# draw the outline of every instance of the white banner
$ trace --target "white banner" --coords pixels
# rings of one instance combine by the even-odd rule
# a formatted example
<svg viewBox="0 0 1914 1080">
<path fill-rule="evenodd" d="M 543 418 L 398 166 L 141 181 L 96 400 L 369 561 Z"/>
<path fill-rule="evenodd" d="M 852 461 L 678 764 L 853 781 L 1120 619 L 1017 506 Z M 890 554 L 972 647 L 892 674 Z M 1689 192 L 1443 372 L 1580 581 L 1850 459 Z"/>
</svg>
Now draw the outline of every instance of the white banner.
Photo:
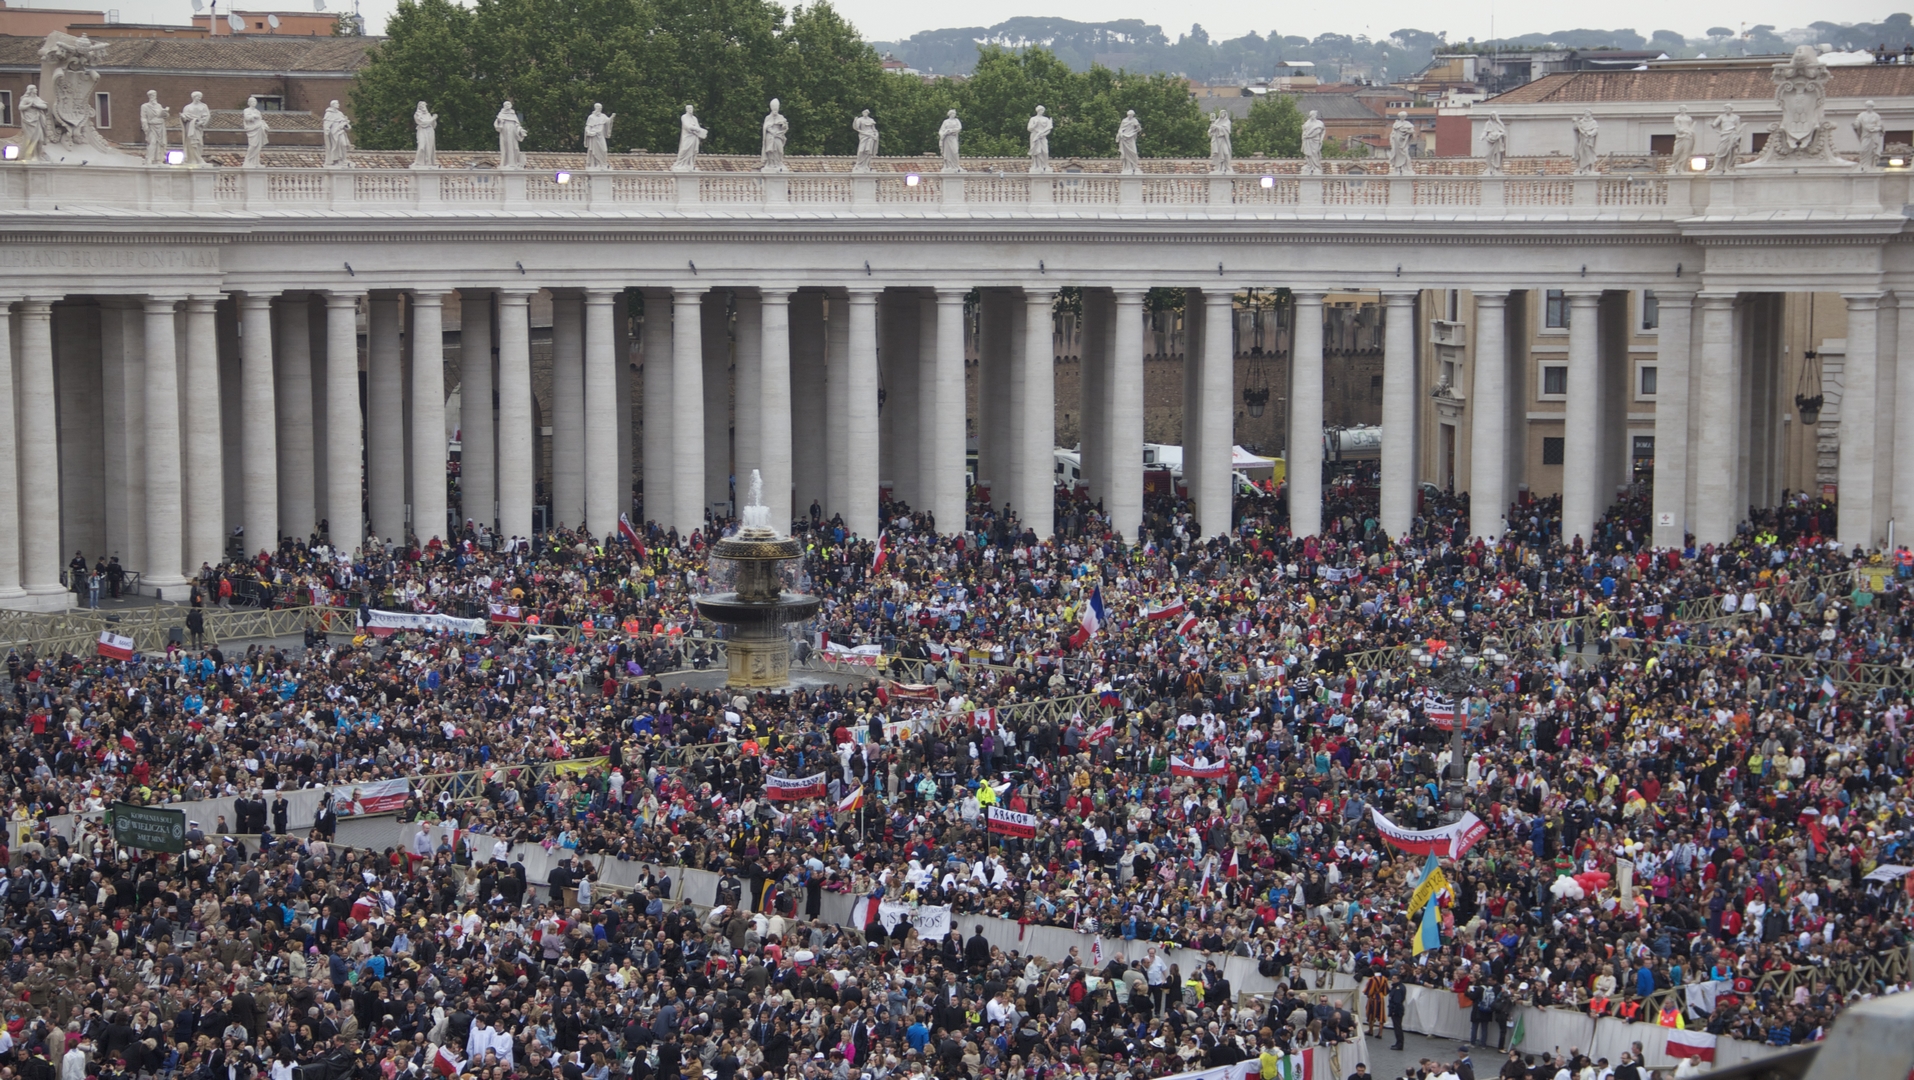
<svg viewBox="0 0 1914 1080">
<path fill-rule="evenodd" d="M 1864 877 L 1865 881 L 1884 883 L 1889 883 L 1909 874 L 1911 868 L 1907 866 L 1891 864 L 1884 864 L 1868 874 Z"/>
<path fill-rule="evenodd" d="M 1435 854 L 1442 857 L 1459 858 L 1486 834 L 1486 827 L 1472 812 L 1465 812 L 1457 822 L 1433 829 L 1421 830 L 1406 829 L 1394 823 L 1372 806 L 1372 816 L 1376 827 L 1384 840 L 1404 851 L 1417 855 Z"/>
<path fill-rule="evenodd" d="M 951 909 L 947 906 L 914 906 L 893 902 L 884 902 L 879 905 L 878 918 L 887 933 L 893 933 L 902 922 L 908 921 L 917 929 L 919 936 L 927 940 L 941 940 L 951 933 Z"/>
<path fill-rule="evenodd" d="M 463 619 L 441 614 L 428 614 L 387 611 L 372 609 L 363 625 L 374 632 L 407 630 L 440 633 L 448 632 L 472 634 L 484 634 L 487 630 L 487 621 L 478 619 Z"/>
<path fill-rule="evenodd" d="M 340 818 L 397 811 L 403 806 L 410 791 L 410 780 L 406 778 L 335 786 L 331 789 L 335 814 Z"/>
</svg>

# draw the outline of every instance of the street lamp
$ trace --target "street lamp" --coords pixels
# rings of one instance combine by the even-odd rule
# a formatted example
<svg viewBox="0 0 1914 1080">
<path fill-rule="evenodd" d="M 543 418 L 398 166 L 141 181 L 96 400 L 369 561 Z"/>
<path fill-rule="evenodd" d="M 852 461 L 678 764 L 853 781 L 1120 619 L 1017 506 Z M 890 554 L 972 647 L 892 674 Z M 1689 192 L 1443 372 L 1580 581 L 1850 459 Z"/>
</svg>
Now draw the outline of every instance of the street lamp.
<svg viewBox="0 0 1914 1080">
<path fill-rule="evenodd" d="M 1451 776 L 1443 780 L 1448 821 L 1458 820 L 1465 808 L 1470 701 L 1481 696 L 1477 687 L 1494 679 L 1493 671 L 1505 668 L 1511 657 L 1491 645 L 1478 654 L 1465 653 L 1447 643 L 1432 639 L 1423 646 L 1411 647 L 1410 655 L 1418 670 L 1417 682 L 1424 687 L 1435 691 L 1453 702 L 1451 729 Z"/>
</svg>

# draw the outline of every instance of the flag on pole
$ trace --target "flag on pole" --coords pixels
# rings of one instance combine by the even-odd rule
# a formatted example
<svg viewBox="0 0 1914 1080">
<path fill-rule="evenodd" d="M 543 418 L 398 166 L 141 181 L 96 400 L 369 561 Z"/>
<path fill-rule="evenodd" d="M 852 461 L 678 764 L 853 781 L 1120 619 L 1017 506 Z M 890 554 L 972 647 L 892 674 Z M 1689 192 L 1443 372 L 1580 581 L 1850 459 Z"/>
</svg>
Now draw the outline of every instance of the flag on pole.
<svg viewBox="0 0 1914 1080">
<path fill-rule="evenodd" d="M 1114 733 L 1114 721 L 1112 717 L 1105 715 L 1098 725 L 1086 732 L 1083 737 L 1084 745 L 1095 745 Z"/>
<path fill-rule="evenodd" d="M 1177 597 L 1165 604 L 1145 606 L 1144 614 L 1147 621 L 1160 621 L 1172 619 L 1181 616 L 1185 613 L 1185 603 L 1181 597 Z"/>
<path fill-rule="evenodd" d="M 1717 1036 L 1704 1031 L 1682 1030 L 1669 1031 L 1664 1053 L 1669 1057 L 1679 1059 L 1690 1059 L 1712 1063 L 1715 1059 Z"/>
<path fill-rule="evenodd" d="M 1081 648 L 1094 638 L 1105 619 L 1105 612 L 1099 585 L 1093 589 L 1092 593 L 1079 612 L 1079 629 L 1070 637 L 1070 642 L 1073 647 Z"/>
<path fill-rule="evenodd" d="M 642 557 L 645 553 L 645 547 L 638 532 L 629 520 L 627 514 L 621 514 L 619 518 L 618 529 L 620 536 L 635 549 L 636 554 Z"/>
<path fill-rule="evenodd" d="M 1511 1050 L 1519 1048 L 1525 1039 L 1526 1034 L 1523 1013 L 1518 1010 L 1509 1045 Z"/>
<path fill-rule="evenodd" d="M 1431 903 L 1424 908 L 1419 928 L 1413 940 L 1413 955 L 1418 955 L 1441 946 L 1439 919 L 1437 915 L 1437 905 Z"/>
<path fill-rule="evenodd" d="M 1830 677 L 1824 676 L 1823 680 L 1820 687 L 1821 693 L 1828 698 L 1833 698 L 1837 696 L 1837 688 Z"/>
<path fill-rule="evenodd" d="M 134 655 L 135 641 L 130 637 L 116 634 L 108 630 L 103 630 L 99 635 L 96 650 L 98 655 L 106 658 L 123 661 L 131 661 Z"/>
<path fill-rule="evenodd" d="M 837 813 L 844 814 L 854 812 L 864 805 L 864 788 L 860 784 L 856 789 L 852 791 L 839 801 L 837 805 Z"/>
<path fill-rule="evenodd" d="M 1186 613 L 1177 622 L 1176 632 L 1179 636 L 1188 637 L 1194 632 L 1198 624 L 1198 620 L 1195 615 Z"/>
<path fill-rule="evenodd" d="M 435 1072 L 442 1076 L 449 1077 L 457 1076 L 460 1072 L 463 1064 L 457 1057 L 451 1047 L 441 1045 L 434 1056 L 433 1065 Z"/>
<path fill-rule="evenodd" d="M 1225 870 L 1225 876 L 1232 879 L 1238 876 L 1240 868 L 1239 865 L 1239 852 L 1233 849 L 1230 860 Z"/>
<path fill-rule="evenodd" d="M 1281 1060 L 1278 1071 L 1280 1080 L 1319 1080 L 1317 1064 L 1321 1048 L 1306 1048 L 1284 1056 Z"/>
<path fill-rule="evenodd" d="M 1453 701 L 1445 701 L 1432 697 L 1426 700 L 1424 707 L 1425 716 L 1432 726 L 1445 731 L 1453 731 L 1455 724 L 1455 705 Z"/>
<path fill-rule="evenodd" d="M 1120 708 L 1122 703 L 1120 694 L 1112 688 L 1105 688 L 1099 692 L 1099 705 L 1105 708 Z"/>
<path fill-rule="evenodd" d="M 873 574 L 882 572 L 888 557 L 888 542 L 886 533 L 880 532 L 876 543 L 872 569 Z"/>
</svg>

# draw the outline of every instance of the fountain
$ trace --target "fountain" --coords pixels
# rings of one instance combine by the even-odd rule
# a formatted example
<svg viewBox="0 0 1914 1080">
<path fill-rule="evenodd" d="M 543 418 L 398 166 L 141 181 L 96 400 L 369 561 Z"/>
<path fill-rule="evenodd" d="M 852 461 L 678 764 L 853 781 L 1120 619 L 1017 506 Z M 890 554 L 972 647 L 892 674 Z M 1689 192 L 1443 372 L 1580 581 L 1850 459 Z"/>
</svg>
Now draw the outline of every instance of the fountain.
<svg viewBox="0 0 1914 1080">
<path fill-rule="evenodd" d="M 742 525 L 736 533 L 715 542 L 709 562 L 711 579 L 730 584 L 730 590 L 703 595 L 694 600 L 701 615 L 730 628 L 727 638 L 728 686 L 753 688 L 783 688 L 790 683 L 790 645 L 785 626 L 814 616 L 822 602 L 815 596 L 785 591 L 787 574 L 795 584 L 794 568 L 803 551 L 800 542 L 771 527 L 769 508 L 762 504 L 762 479 L 754 469 L 749 488 L 749 504 L 741 508 Z"/>
</svg>

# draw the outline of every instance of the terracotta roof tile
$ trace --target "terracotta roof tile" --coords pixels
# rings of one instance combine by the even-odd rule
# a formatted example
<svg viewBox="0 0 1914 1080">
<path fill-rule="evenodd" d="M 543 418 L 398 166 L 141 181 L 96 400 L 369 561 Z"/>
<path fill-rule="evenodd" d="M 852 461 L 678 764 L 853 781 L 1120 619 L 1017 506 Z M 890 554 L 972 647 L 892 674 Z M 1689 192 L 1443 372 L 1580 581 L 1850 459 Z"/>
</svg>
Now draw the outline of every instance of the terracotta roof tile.
<svg viewBox="0 0 1914 1080">
<path fill-rule="evenodd" d="M 100 66 L 103 70 L 306 72 L 354 72 L 365 66 L 368 51 L 383 39 L 366 37 L 309 37 L 254 35 L 190 39 L 164 38 L 103 38 L 110 46 Z M 44 38 L 0 35 L 0 67 L 38 67 Z"/>
<path fill-rule="evenodd" d="M 1588 71 L 1549 75 L 1490 99 L 1488 105 L 1567 103 L 1582 104 L 1637 102 L 1702 103 L 1707 102 L 1773 100 L 1774 87 L 1768 66 L 1749 68 L 1697 69 L 1654 69 L 1643 71 Z M 1831 67 L 1830 98 L 1880 98 L 1914 95 L 1914 66 L 1895 65 Z"/>
</svg>

